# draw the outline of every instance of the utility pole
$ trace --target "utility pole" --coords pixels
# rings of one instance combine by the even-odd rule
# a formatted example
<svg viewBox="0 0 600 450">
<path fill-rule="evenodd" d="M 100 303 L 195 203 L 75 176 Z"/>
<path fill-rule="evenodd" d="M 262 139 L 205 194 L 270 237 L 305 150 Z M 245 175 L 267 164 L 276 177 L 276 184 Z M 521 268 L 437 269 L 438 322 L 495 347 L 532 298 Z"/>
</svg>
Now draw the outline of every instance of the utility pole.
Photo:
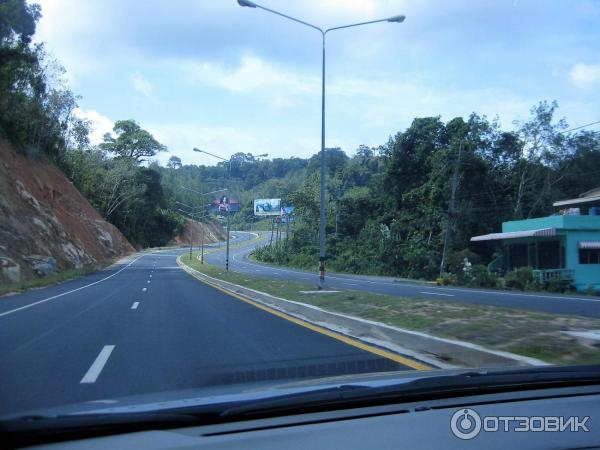
<svg viewBox="0 0 600 450">
<path fill-rule="evenodd" d="M 461 139 L 459 146 L 458 156 L 455 164 L 452 182 L 451 198 L 448 213 L 447 223 L 442 256 L 440 267 L 440 278 L 444 271 L 449 242 L 451 237 L 452 221 L 455 214 L 455 207 L 456 193 L 458 184 L 460 163 L 463 145 L 463 139 Z"/>
</svg>

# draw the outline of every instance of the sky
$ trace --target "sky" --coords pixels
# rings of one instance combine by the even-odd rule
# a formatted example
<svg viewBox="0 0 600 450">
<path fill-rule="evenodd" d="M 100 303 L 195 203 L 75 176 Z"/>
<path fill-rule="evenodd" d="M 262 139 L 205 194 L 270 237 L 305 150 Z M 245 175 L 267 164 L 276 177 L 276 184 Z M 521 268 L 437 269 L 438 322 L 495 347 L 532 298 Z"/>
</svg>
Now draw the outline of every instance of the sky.
<svg viewBox="0 0 600 450">
<path fill-rule="evenodd" d="M 321 35 L 317 31 L 256 8 L 239 7 L 236 0 L 37 0 L 43 9 L 35 40 L 45 42 L 47 50 L 63 64 L 70 88 L 81 97 L 77 113 L 93 122 L 92 142 L 97 144 L 117 119 L 134 119 L 170 149 L 157 157 L 162 165 L 174 154 L 185 164 L 216 164 L 215 158 L 191 151 L 194 146 L 226 158 L 237 152 L 257 154 L 269 153 L 269 157 L 309 157 L 320 149 L 321 115 Z M 262 0 L 257 3 L 325 28 L 405 14 L 406 20 L 402 24 L 385 22 L 331 32 L 327 35 L 326 86 L 326 147 L 339 147 L 352 156 L 360 144 L 376 147 L 407 128 L 415 117 L 441 116 L 444 121 L 475 112 L 491 119 L 497 116 L 505 129 L 512 129 L 514 120 L 527 120 L 530 108 L 541 100 L 558 101 L 558 114 L 574 127 L 600 119 L 600 0 L 437 0 Z"/>
</svg>

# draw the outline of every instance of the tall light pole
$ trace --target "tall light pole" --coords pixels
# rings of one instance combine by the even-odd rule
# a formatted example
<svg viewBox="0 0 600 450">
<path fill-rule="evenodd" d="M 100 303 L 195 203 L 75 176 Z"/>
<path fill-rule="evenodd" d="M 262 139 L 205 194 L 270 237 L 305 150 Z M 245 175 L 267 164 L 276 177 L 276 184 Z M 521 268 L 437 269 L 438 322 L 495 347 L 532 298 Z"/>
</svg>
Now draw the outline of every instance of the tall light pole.
<svg viewBox="0 0 600 450">
<path fill-rule="evenodd" d="M 399 15 L 384 19 L 362 22 L 325 29 L 271 9 L 262 6 L 248 0 L 237 0 L 239 5 L 245 7 L 257 8 L 277 15 L 314 29 L 320 32 L 322 37 L 322 82 L 321 115 L 321 141 L 320 164 L 320 212 L 319 235 L 319 274 L 320 282 L 319 287 L 323 288 L 325 277 L 325 262 L 326 258 L 325 243 L 326 222 L 325 199 L 326 184 L 325 183 L 325 73 L 326 51 L 325 40 L 327 33 L 337 30 L 371 24 L 382 22 L 402 23 L 405 19 L 405 15 Z"/>
<path fill-rule="evenodd" d="M 205 233 L 204 227 L 200 227 L 202 228 L 201 249 L 201 264 L 203 264 L 204 247 Z M 186 214 L 191 216 L 192 223 L 194 220 L 194 216 L 196 212 L 185 211 L 185 210 L 179 208 L 178 211 L 179 211 Z M 200 224 L 200 219 L 210 216 L 207 214 L 205 215 L 196 217 L 196 219 Z M 192 240 L 190 237 L 190 261 L 192 258 Z M 193 233 L 193 225 L 192 228 L 190 232 Z M 193 236 L 192 233 L 191 236 Z"/>
<path fill-rule="evenodd" d="M 226 231 L 227 236 L 226 245 L 226 256 L 225 267 L 228 272 L 229 268 L 229 259 L 230 237 L 230 192 L 228 192 L 227 202 L 226 207 L 227 224 Z M 230 181 L 231 165 L 231 158 L 227 159 L 220 156 L 197 148 L 193 148 L 193 151 L 206 154 L 226 162 L 228 163 L 227 180 Z M 256 155 L 255 157 L 266 157 L 269 155 L 267 154 Z"/>
<path fill-rule="evenodd" d="M 230 193 L 229 190 L 227 194 L 226 213 L 227 220 L 226 235 L 226 255 L 225 266 L 227 272 L 229 269 L 229 260 L 230 238 L 230 213 L 229 209 L 230 199 Z M 207 154 L 214 157 L 227 162 L 228 164 L 227 179 L 229 184 L 230 173 L 231 167 L 231 159 L 226 159 L 214 154 L 201 150 L 197 148 L 193 148 L 193 151 Z"/>
<path fill-rule="evenodd" d="M 202 230 L 202 237 L 200 243 L 201 256 L 200 257 L 200 264 L 204 264 L 204 243 L 206 231 L 204 226 L 201 226 Z M 192 222 L 194 220 L 194 216 L 195 212 L 193 211 L 186 211 L 180 208 L 177 209 L 177 210 L 187 214 L 191 214 L 192 218 Z M 185 207 L 194 210 L 194 207 L 180 202 L 176 201 L 177 204 Z M 200 224 L 200 219 L 204 219 L 204 218 L 209 216 L 209 213 L 195 218 L 198 220 L 198 224 Z M 191 247 L 190 249 L 190 258 L 191 256 Z M 209 204 L 204 206 L 211 206 Z"/>
<path fill-rule="evenodd" d="M 186 211 L 182 209 L 179 208 L 178 211 L 185 213 L 186 215 L 189 214 L 191 218 L 192 223 L 190 229 L 190 239 L 189 237 L 190 244 L 189 255 L 189 259 L 192 260 L 192 256 L 193 238 L 193 227 L 194 217 L 195 213 L 193 212 Z"/>
</svg>

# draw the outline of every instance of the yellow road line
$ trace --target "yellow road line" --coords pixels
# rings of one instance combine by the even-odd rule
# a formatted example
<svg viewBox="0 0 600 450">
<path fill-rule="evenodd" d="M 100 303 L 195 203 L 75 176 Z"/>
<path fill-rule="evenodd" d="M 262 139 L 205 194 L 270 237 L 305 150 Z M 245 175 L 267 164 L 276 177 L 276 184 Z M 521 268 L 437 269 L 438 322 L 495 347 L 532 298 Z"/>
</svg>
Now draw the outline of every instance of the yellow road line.
<svg viewBox="0 0 600 450">
<path fill-rule="evenodd" d="M 367 344 L 360 341 L 317 325 L 311 323 L 252 300 L 236 293 L 230 291 L 205 280 L 194 277 L 196 279 L 224 293 L 258 308 L 291 322 L 340 341 L 357 348 L 394 361 L 417 370 L 430 370 L 433 368 L 425 364 L 399 355 L 372 345 Z"/>
</svg>

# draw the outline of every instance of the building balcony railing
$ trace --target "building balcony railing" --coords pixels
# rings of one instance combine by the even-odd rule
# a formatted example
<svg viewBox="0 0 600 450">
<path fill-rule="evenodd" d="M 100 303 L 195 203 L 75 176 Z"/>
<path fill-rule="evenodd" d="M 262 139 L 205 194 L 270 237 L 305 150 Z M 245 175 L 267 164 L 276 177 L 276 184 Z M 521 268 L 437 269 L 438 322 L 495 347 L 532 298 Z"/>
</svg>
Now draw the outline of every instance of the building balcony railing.
<svg viewBox="0 0 600 450">
<path fill-rule="evenodd" d="M 533 276 L 536 281 L 540 284 L 544 284 L 550 282 L 564 282 L 562 283 L 572 282 L 574 279 L 574 270 L 570 269 L 546 269 L 544 270 L 533 270 Z"/>
</svg>

